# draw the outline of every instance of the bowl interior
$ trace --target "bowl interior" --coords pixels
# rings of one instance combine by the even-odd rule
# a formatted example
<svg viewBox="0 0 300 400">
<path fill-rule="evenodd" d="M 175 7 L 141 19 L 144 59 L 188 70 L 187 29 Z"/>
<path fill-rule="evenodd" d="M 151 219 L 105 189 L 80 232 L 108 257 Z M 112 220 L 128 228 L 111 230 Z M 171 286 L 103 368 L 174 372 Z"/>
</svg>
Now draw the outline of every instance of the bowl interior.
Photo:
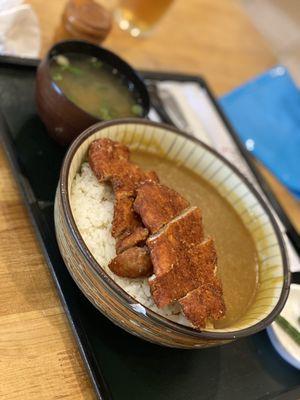
<svg viewBox="0 0 300 400">
<path fill-rule="evenodd" d="M 219 193 L 225 199 L 230 203 L 240 217 L 250 233 L 254 241 L 259 259 L 259 285 L 255 300 L 246 313 L 239 321 L 229 327 L 218 329 L 213 329 L 213 332 L 233 333 L 247 329 L 247 334 L 260 330 L 273 320 L 282 308 L 285 302 L 288 292 L 289 277 L 283 243 L 276 223 L 260 197 L 244 178 L 227 162 L 216 153 L 204 144 L 169 128 L 148 122 L 142 122 L 135 120 L 121 121 L 100 124 L 89 129 L 74 142 L 70 150 L 72 154 L 68 176 L 68 185 L 67 189 L 70 197 L 71 184 L 75 175 L 86 157 L 88 147 L 93 140 L 103 137 L 107 137 L 125 144 L 132 149 L 138 149 L 163 156 L 180 164 L 191 170 L 209 182 Z"/>
<path fill-rule="evenodd" d="M 111 66 L 112 68 L 116 68 L 119 72 L 127 78 L 130 83 L 132 83 L 141 101 L 143 112 L 141 116 L 144 117 L 148 114 L 150 107 L 150 101 L 147 88 L 143 81 L 136 71 L 126 62 L 114 53 L 104 48 L 82 41 L 71 40 L 60 42 L 54 45 L 49 52 L 47 58 L 48 66 L 50 61 L 54 56 L 72 53 L 84 54 L 92 57 L 96 57 L 104 63 Z M 75 107 L 80 108 L 83 112 L 87 113 L 70 100 L 69 100 Z M 64 94 L 55 81 L 55 85 L 62 94 Z"/>
</svg>

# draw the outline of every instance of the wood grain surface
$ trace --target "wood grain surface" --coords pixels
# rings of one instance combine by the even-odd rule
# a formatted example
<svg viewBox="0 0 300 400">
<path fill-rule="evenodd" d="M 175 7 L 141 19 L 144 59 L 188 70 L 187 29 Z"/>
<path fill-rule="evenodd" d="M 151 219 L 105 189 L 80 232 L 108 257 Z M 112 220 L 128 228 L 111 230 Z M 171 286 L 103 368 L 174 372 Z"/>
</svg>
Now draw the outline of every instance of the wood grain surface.
<svg viewBox="0 0 300 400">
<path fill-rule="evenodd" d="M 17 399 L 27 400 L 60 399 L 94 399 L 95 395 L 79 354 L 78 350 L 43 257 L 5 156 L 0 148 L 0 335 L 0 400 Z M 270 50 L 234 0 L 177 0 L 151 36 L 145 39 L 132 39 L 115 26 L 105 45 L 117 52 L 136 67 L 146 69 L 169 70 L 201 74 L 205 76 L 217 94 L 222 94 L 273 65 L 276 61 Z M 59 23 L 65 0 L 29 0 L 39 17 L 42 34 L 42 55 L 46 52 L 52 42 L 55 30 Z M 296 225 L 300 229 L 300 206 L 265 169 L 264 173 L 274 188 L 277 195 Z"/>
</svg>

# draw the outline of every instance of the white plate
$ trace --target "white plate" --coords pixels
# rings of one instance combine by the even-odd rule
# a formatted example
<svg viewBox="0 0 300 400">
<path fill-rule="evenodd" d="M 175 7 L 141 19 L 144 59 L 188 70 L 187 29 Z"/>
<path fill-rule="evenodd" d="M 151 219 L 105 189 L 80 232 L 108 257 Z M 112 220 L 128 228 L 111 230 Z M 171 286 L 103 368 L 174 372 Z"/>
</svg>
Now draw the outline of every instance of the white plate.
<svg viewBox="0 0 300 400">
<path fill-rule="evenodd" d="M 271 341 L 276 350 L 280 355 L 283 359 L 298 369 L 300 369 L 300 346 L 274 321 L 267 329 L 268 334 Z M 291 284 L 289 297 L 284 308 L 281 313 L 281 316 L 285 318 L 289 323 L 299 330 L 300 330 L 300 325 L 299 321 L 300 313 L 300 285 L 296 284 Z"/>
</svg>

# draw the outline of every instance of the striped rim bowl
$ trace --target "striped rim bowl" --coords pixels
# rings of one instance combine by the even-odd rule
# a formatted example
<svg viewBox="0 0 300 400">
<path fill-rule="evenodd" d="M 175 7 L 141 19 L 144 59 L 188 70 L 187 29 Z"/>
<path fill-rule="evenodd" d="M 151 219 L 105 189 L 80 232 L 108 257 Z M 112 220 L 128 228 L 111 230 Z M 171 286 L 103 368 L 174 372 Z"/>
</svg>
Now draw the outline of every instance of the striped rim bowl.
<svg viewBox="0 0 300 400">
<path fill-rule="evenodd" d="M 169 126 L 138 119 L 123 119 L 93 125 L 79 136 L 69 148 L 63 164 L 56 197 L 55 212 L 55 223 L 58 242 L 64 260 L 69 271 L 79 287 L 87 297 L 99 310 L 116 324 L 129 332 L 149 341 L 172 347 L 187 348 L 198 348 L 221 344 L 237 338 L 255 333 L 263 329 L 274 320 L 283 307 L 288 295 L 290 278 L 288 268 L 286 254 L 281 233 L 271 212 L 257 191 L 236 168 L 215 151 L 203 143 Z M 207 329 L 200 332 L 189 327 L 172 322 L 139 304 L 109 277 L 90 253 L 82 238 L 73 218 L 69 200 L 72 181 L 85 158 L 90 142 L 103 137 L 110 138 L 128 145 L 131 150 L 138 149 L 155 154 L 162 155 L 191 170 L 212 185 L 224 199 L 228 201 L 238 214 L 253 238 L 259 259 L 259 280 L 258 291 L 254 301 L 244 316 L 230 327 L 219 329 Z"/>
</svg>

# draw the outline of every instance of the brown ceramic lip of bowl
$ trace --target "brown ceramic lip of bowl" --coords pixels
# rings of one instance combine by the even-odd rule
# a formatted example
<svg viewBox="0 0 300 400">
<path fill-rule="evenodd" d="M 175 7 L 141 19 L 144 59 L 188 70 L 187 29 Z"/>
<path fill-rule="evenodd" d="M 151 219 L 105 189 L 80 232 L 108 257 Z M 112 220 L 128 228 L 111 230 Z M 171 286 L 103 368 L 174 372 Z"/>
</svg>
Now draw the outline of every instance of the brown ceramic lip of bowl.
<svg viewBox="0 0 300 400">
<path fill-rule="evenodd" d="M 147 88 L 141 77 L 127 62 L 111 51 L 102 47 L 80 40 L 67 40 L 55 44 L 48 52 L 39 65 L 37 70 L 36 87 L 36 102 L 39 115 L 46 126 L 50 136 L 61 145 L 66 145 L 70 143 L 82 132 L 90 126 L 102 120 L 93 116 L 79 107 L 66 97 L 63 92 L 51 77 L 50 72 L 49 64 L 52 57 L 58 54 L 74 53 L 85 54 L 97 57 L 104 63 L 108 64 L 120 71 L 134 86 L 141 100 L 143 111 L 142 118 L 146 116 L 150 109 L 150 100 Z"/>
<path fill-rule="evenodd" d="M 137 118 L 127 118 L 95 124 L 82 133 L 71 145 L 66 155 L 62 166 L 59 185 L 63 211 L 71 232 L 79 250 L 92 268 L 101 278 L 105 277 L 105 283 L 109 291 L 113 293 L 122 304 L 126 306 L 139 303 L 110 278 L 101 267 L 90 252 L 85 243 L 77 227 L 71 210 L 68 192 L 68 182 L 70 163 L 79 146 L 91 135 L 101 129 L 114 125 L 127 124 L 125 123 L 143 124 L 163 128 L 187 138 L 197 144 L 199 144 L 218 158 L 225 164 L 230 167 L 235 174 L 245 183 L 250 192 L 254 195 L 268 217 L 273 228 L 278 242 L 282 259 L 283 271 L 283 281 L 281 293 L 278 302 L 269 314 L 257 323 L 247 328 L 235 331 L 226 332 L 198 331 L 192 328 L 171 321 L 164 317 L 159 315 L 145 306 L 146 314 L 142 318 L 149 319 L 160 324 L 164 329 L 170 329 L 179 334 L 188 335 L 196 339 L 217 340 L 233 340 L 254 334 L 264 329 L 273 321 L 283 308 L 289 293 L 290 279 L 290 273 L 282 235 L 272 213 L 261 196 L 255 188 L 239 170 L 219 153 L 201 141 L 171 126 L 146 120 L 141 120 Z M 141 314 L 134 310 L 137 315 L 141 316 Z"/>
</svg>

